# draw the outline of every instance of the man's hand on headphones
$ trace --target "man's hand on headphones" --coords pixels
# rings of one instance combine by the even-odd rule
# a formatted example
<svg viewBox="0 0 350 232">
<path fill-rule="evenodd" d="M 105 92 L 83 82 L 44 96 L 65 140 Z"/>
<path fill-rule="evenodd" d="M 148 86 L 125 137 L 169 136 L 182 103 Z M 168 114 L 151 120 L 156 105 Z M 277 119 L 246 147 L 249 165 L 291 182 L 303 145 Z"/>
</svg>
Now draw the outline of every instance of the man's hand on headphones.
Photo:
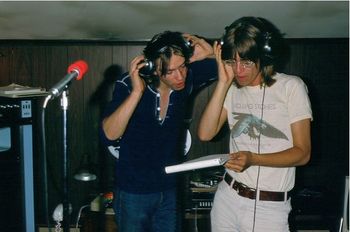
<svg viewBox="0 0 350 232">
<path fill-rule="evenodd" d="M 144 60 L 144 56 L 142 55 L 136 57 L 131 61 L 129 69 L 129 74 L 131 78 L 133 89 L 133 91 L 135 91 L 143 93 L 143 92 L 145 88 L 145 81 L 141 78 L 139 74 L 139 70 L 146 64 L 142 62 Z"/>
<path fill-rule="evenodd" d="M 194 49 L 192 57 L 190 59 L 190 63 L 193 63 L 191 62 L 202 60 L 206 58 L 215 58 L 214 53 L 213 47 L 203 38 L 189 34 L 185 33 L 184 35 L 183 33 L 184 38 L 189 41 Z"/>
<path fill-rule="evenodd" d="M 222 46 L 220 42 L 219 41 L 215 41 L 213 46 L 214 48 L 214 52 L 215 56 L 218 66 L 218 70 L 219 82 L 220 82 L 227 86 L 231 85 L 232 82 L 234 78 L 234 73 L 231 65 L 226 62 L 222 60 L 221 56 L 222 52 Z"/>
</svg>

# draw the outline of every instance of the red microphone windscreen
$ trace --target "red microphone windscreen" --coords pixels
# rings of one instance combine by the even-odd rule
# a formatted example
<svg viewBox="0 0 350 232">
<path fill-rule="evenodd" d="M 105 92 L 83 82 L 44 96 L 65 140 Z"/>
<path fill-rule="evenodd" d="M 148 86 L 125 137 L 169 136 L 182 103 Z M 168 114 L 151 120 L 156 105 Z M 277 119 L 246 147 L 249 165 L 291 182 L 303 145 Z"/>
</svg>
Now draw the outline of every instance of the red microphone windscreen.
<svg viewBox="0 0 350 232">
<path fill-rule="evenodd" d="M 88 71 L 88 67 L 87 63 L 83 60 L 79 60 L 75 62 L 68 67 L 68 73 L 70 73 L 74 71 L 78 72 L 78 77 L 77 75 L 76 80 L 78 80 L 82 79 L 83 75 Z"/>
</svg>

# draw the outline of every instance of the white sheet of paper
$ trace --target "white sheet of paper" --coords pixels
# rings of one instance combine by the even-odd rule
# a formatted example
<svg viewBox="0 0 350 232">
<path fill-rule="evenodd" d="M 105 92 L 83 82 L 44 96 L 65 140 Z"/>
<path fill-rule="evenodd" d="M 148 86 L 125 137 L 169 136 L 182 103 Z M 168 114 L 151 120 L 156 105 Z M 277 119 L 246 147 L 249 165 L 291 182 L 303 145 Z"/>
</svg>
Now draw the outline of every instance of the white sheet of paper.
<svg viewBox="0 0 350 232">
<path fill-rule="evenodd" d="M 170 173 L 180 172 L 185 171 L 199 169 L 210 167 L 213 167 L 222 165 L 227 162 L 229 158 L 229 154 L 215 154 L 211 155 L 205 156 L 202 157 L 187 161 L 183 163 L 175 165 L 173 165 L 165 167 L 165 172 L 169 174 Z"/>
</svg>

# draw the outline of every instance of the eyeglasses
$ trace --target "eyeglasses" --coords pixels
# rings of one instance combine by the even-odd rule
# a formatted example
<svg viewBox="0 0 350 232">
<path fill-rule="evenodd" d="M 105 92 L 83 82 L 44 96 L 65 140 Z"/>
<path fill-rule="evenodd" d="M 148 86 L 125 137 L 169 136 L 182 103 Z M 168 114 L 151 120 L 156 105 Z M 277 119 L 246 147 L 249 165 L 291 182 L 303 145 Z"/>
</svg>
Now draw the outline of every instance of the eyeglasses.
<svg viewBox="0 0 350 232">
<path fill-rule="evenodd" d="M 242 67 L 245 68 L 252 68 L 255 64 L 253 61 L 249 60 L 243 60 L 237 61 L 234 59 L 230 59 L 232 60 L 225 60 L 224 63 L 233 67 L 235 67 L 237 63 Z"/>
</svg>

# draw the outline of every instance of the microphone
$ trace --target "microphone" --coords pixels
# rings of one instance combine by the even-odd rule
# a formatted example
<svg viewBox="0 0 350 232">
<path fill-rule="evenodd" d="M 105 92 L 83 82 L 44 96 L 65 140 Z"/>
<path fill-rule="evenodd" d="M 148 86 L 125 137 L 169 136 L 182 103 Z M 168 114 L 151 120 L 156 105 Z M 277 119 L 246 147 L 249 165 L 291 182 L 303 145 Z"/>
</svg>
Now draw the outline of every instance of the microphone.
<svg viewBox="0 0 350 232">
<path fill-rule="evenodd" d="M 49 95 L 53 98 L 57 97 L 66 89 L 68 84 L 74 79 L 79 80 L 81 80 L 83 76 L 87 71 L 88 70 L 88 66 L 86 62 L 82 60 L 79 60 L 69 66 L 67 72 L 68 70 L 68 74 L 51 88 L 49 91 Z"/>
</svg>

